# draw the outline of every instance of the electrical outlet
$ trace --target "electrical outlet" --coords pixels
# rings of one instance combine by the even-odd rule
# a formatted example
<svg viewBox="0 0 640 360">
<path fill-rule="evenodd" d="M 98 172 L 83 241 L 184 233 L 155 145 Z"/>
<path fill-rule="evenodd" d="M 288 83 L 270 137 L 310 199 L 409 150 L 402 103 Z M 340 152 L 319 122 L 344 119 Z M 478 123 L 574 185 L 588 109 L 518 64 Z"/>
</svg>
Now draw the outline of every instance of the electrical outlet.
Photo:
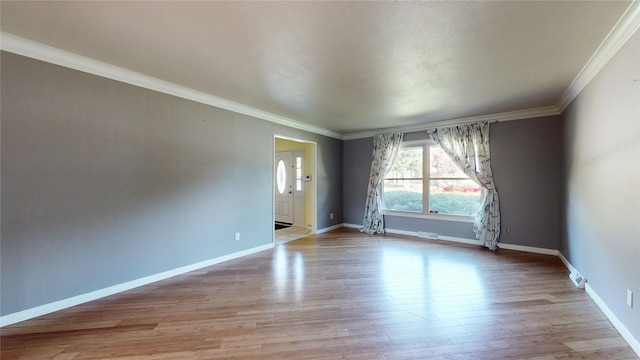
<svg viewBox="0 0 640 360">
<path fill-rule="evenodd" d="M 633 292 L 629 289 L 627 289 L 627 305 L 631 308 L 633 308 Z"/>
<path fill-rule="evenodd" d="M 240 239 L 240 232 L 236 232 L 235 235 L 235 241 L 239 241 Z"/>
<path fill-rule="evenodd" d="M 334 219 L 334 214 L 332 213 L 330 213 L 330 219 Z"/>
</svg>

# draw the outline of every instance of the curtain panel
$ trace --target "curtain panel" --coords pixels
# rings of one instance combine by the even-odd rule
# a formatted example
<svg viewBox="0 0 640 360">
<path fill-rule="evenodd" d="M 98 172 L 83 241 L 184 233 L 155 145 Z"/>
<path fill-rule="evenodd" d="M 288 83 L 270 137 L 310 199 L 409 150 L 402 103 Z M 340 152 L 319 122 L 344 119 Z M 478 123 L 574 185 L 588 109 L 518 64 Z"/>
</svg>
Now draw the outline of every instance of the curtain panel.
<svg viewBox="0 0 640 360">
<path fill-rule="evenodd" d="M 494 181 L 490 164 L 489 122 L 467 124 L 426 130 L 430 137 L 441 146 L 441 147 L 464 173 L 485 189 L 484 194 L 480 208 L 474 220 L 474 232 L 483 245 L 492 250 L 497 248 L 500 232 L 500 213 L 499 198 Z"/>
<path fill-rule="evenodd" d="M 387 134 L 375 134 L 373 141 L 373 145 L 372 162 L 368 187 L 363 224 L 359 230 L 368 234 L 380 233 L 384 233 L 384 227 L 383 208 L 381 192 L 381 188 L 384 178 L 392 166 L 399 149 L 403 137 L 403 133 L 391 133 Z"/>
</svg>

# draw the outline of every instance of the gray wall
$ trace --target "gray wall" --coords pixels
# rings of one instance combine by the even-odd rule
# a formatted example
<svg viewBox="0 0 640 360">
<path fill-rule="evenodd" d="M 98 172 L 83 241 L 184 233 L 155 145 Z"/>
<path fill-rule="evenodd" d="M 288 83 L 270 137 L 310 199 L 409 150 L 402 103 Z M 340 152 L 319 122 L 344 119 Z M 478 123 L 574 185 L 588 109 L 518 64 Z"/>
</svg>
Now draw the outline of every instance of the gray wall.
<svg viewBox="0 0 640 360">
<path fill-rule="evenodd" d="M 343 173 L 343 141 L 330 138 L 324 138 L 323 141 L 324 146 L 318 146 L 318 153 L 317 176 L 319 180 L 318 184 L 317 207 L 318 230 L 343 223 L 343 187 L 342 183 Z M 334 219 L 330 219 L 330 213 L 334 213 Z"/>
<path fill-rule="evenodd" d="M 2 210 L 1 216 L 0 271 L 1 315 L 6 315 L 187 265 L 267 244 L 272 242 L 273 143 L 275 133 L 318 143 L 318 214 L 334 212 L 335 220 L 319 217 L 317 227 L 322 228 L 341 222 L 342 192 L 342 141 L 290 128 L 46 63 L 3 52 L 1 60 L 2 85 L 1 186 Z M 241 241 L 234 242 L 234 232 L 241 232 Z"/>
<path fill-rule="evenodd" d="M 562 167 L 563 161 L 562 150 L 562 120 L 560 116 L 542 118 L 497 123 L 490 126 L 491 153 L 492 168 L 501 201 L 501 242 L 512 244 L 558 250 L 561 232 Z M 508 226 L 512 232 L 506 232 Z"/>
<path fill-rule="evenodd" d="M 636 339 L 640 339 L 640 257 L 640 80 L 640 33 L 636 33 L 573 102 L 564 114 L 566 124 L 565 133 L 566 168 L 565 231 L 562 238 L 561 251 L 567 258 L 587 279 L 588 283 Z M 626 305 L 626 289 L 631 289 L 636 297 L 633 310 Z"/>
<path fill-rule="evenodd" d="M 344 222 L 348 224 L 362 224 L 366 196 L 371 164 L 371 158 L 373 146 L 371 137 L 358 139 L 344 141 L 343 180 L 344 197 L 343 198 L 343 214 Z"/>
<path fill-rule="evenodd" d="M 497 123 L 490 125 L 492 168 L 501 203 L 502 229 L 501 241 L 505 243 L 553 249 L 559 249 L 560 228 L 562 156 L 562 122 L 559 116 Z M 346 223 L 361 224 L 362 220 L 371 160 L 372 138 L 345 140 L 344 149 L 344 218 Z M 426 231 L 448 236 L 474 239 L 473 224 L 460 222 L 392 216 L 385 216 L 385 226 L 391 229 L 410 231 Z M 427 138 L 425 132 L 405 134 L 405 140 L 414 140 Z M 507 225 L 511 228 L 511 233 L 506 232 Z"/>
</svg>

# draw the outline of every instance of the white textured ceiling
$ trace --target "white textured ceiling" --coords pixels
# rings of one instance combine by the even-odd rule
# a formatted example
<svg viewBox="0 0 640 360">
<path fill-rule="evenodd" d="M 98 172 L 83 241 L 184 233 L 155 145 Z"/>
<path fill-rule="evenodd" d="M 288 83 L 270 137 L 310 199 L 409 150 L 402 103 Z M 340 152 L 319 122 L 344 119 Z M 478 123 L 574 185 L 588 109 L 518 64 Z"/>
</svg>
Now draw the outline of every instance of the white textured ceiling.
<svg viewBox="0 0 640 360">
<path fill-rule="evenodd" d="M 555 105 L 629 6 L 629 2 L 617 1 L 505 2 L 112 2 L 1 1 L 1 31 L 184 86 L 268 112 L 342 134 L 543 107 Z"/>
</svg>

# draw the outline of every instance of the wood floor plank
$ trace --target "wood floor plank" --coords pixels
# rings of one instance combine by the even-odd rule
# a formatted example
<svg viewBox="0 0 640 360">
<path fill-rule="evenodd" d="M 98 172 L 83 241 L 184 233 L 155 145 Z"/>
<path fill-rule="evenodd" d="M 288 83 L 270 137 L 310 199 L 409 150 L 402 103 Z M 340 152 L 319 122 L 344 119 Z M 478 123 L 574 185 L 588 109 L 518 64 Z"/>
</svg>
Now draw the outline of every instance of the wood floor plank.
<svg viewBox="0 0 640 360">
<path fill-rule="evenodd" d="M 506 250 L 490 251 L 475 246 L 434 241 L 396 235 L 365 235 L 351 229 L 340 229 L 331 232 L 279 244 L 275 248 L 196 271 L 0 329 L 0 353 L 2 359 L 47 359 L 70 360 L 93 359 L 375 359 L 429 359 L 433 360 L 502 359 L 562 360 L 567 359 L 639 359 L 585 292 L 574 287 L 567 277 L 567 270 L 557 257 Z"/>
<path fill-rule="evenodd" d="M 602 349 L 622 347 L 626 345 L 625 341 L 618 336 L 612 337 L 613 334 L 607 334 L 611 336 L 602 336 L 601 338 L 597 338 L 585 340 L 573 341 L 567 342 L 564 344 L 571 348 L 575 351 L 586 351 Z"/>
</svg>

